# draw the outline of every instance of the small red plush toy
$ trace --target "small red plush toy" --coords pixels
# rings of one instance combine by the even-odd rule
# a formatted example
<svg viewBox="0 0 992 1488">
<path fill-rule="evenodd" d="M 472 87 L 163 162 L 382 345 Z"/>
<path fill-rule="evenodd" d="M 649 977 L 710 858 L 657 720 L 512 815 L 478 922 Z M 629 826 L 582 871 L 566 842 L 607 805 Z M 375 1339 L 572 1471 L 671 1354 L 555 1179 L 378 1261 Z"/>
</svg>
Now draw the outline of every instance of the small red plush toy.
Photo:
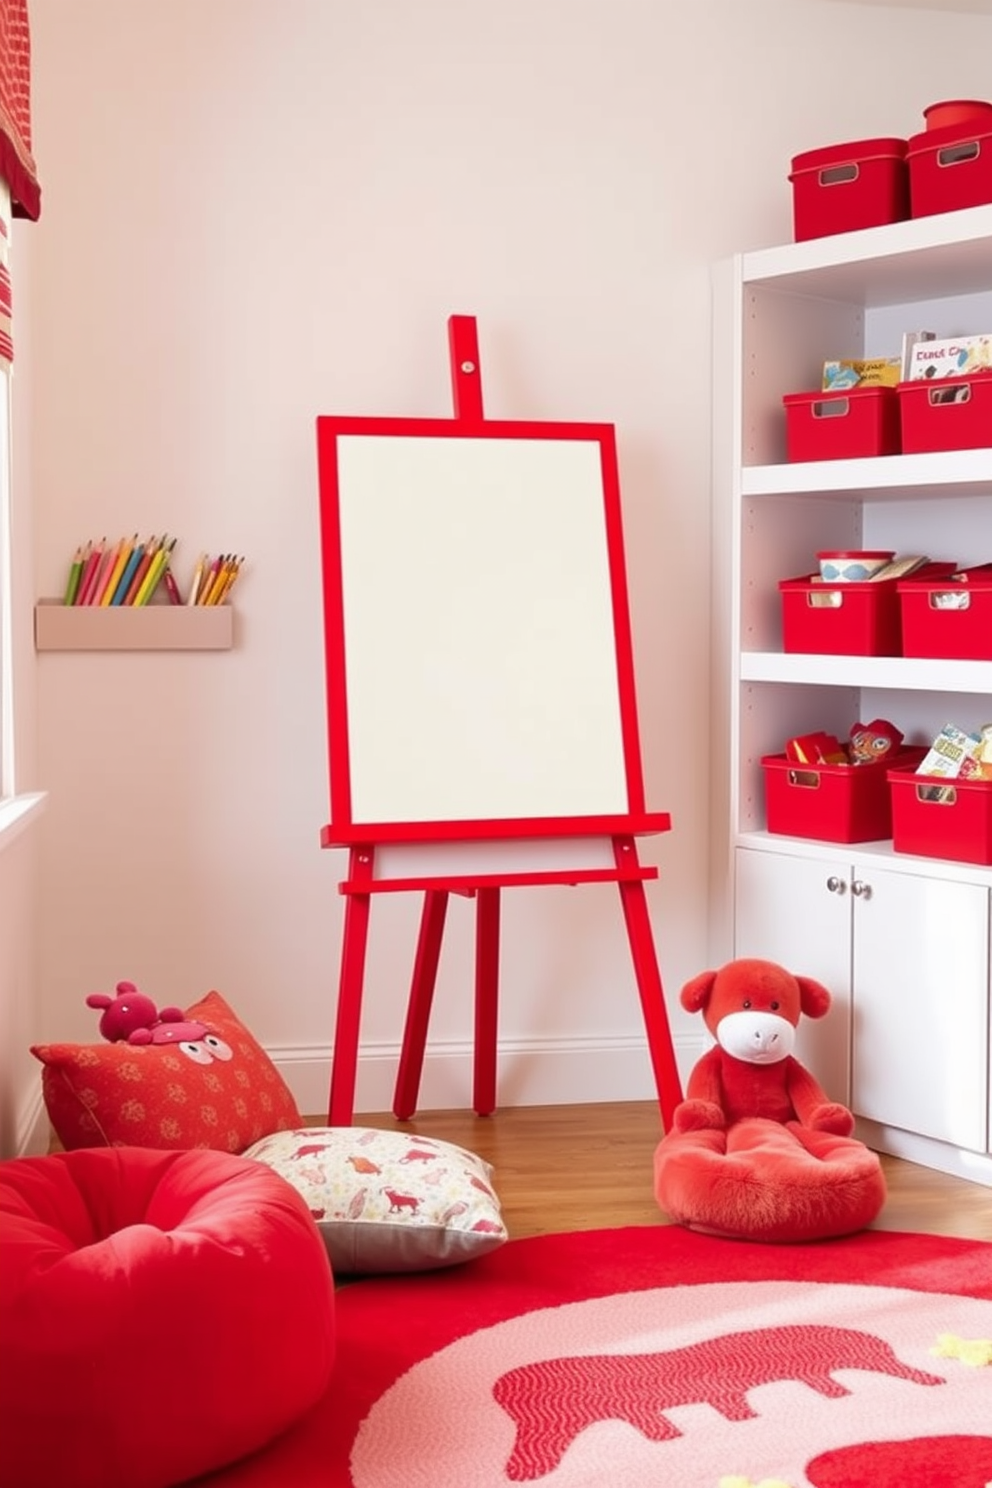
<svg viewBox="0 0 992 1488">
<path fill-rule="evenodd" d="M 655 1197 L 670 1218 L 695 1229 L 728 1237 L 783 1242 L 814 1240 L 851 1233 L 869 1224 L 882 1208 L 886 1192 L 879 1157 L 853 1136 L 854 1118 L 846 1106 L 829 1099 L 813 1075 L 792 1053 L 800 1017 L 822 1018 L 830 1009 L 830 992 L 812 977 L 796 976 L 772 961 L 742 958 L 694 977 L 682 988 L 681 1003 L 688 1011 L 700 1011 L 717 1044 L 700 1058 L 688 1078 L 687 1097 L 674 1111 L 671 1131 L 662 1138 L 654 1155 Z"/>
<path fill-rule="evenodd" d="M 207 1027 L 199 1022 L 188 1022 L 181 1008 L 170 1006 L 158 1010 L 153 1000 L 140 992 L 131 981 L 117 982 L 113 999 L 108 994 L 89 994 L 86 999 L 87 1006 L 103 1010 L 98 1029 L 102 1037 L 111 1042 L 125 1041 L 134 1045 L 171 1042 L 194 1041 L 203 1037 Z"/>
<path fill-rule="evenodd" d="M 773 962 L 742 958 L 717 971 L 705 971 L 683 986 L 680 1001 L 688 1012 L 702 1011 L 705 1023 L 718 1043 L 698 1061 L 690 1076 L 686 1099 L 674 1112 L 674 1129 L 681 1132 L 709 1128 L 722 1129 L 746 1117 L 762 1117 L 780 1123 L 795 1121 L 810 1129 L 849 1136 L 854 1128 L 854 1117 L 845 1106 L 829 1100 L 811 1073 L 792 1054 L 800 1015 L 821 1019 L 830 1009 L 831 996 L 827 988 L 811 978 L 793 975 Z"/>
</svg>

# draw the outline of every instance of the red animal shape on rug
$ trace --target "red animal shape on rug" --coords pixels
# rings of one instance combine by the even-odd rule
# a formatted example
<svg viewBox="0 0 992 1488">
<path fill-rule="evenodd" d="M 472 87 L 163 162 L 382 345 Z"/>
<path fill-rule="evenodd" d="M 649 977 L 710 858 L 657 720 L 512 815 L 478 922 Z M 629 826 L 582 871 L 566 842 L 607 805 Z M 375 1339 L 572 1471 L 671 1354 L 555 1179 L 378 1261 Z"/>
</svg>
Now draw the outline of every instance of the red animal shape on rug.
<svg viewBox="0 0 992 1488">
<path fill-rule="evenodd" d="M 846 1106 L 829 1099 L 811 1072 L 792 1053 L 801 1016 L 819 1019 L 829 1011 L 832 996 L 824 985 L 763 959 L 741 959 L 695 977 L 682 988 L 681 1003 L 689 1011 L 701 1011 L 716 1043 L 695 1065 L 688 1081 L 687 1098 L 674 1111 L 673 1130 L 662 1139 L 655 1156 L 655 1195 L 661 1207 L 675 1220 L 709 1233 L 773 1241 L 800 1241 L 842 1235 L 867 1226 L 877 1215 L 885 1200 L 885 1184 L 878 1158 L 853 1136 L 854 1118 Z"/>
<path fill-rule="evenodd" d="M 674 1439 L 683 1433 L 664 1413 L 670 1408 L 706 1402 L 730 1421 L 744 1421 L 758 1416 L 746 1398 L 750 1389 L 779 1380 L 798 1380 L 828 1398 L 842 1398 L 851 1393 L 848 1386 L 833 1378 L 833 1371 L 865 1370 L 927 1386 L 945 1385 L 943 1378 L 903 1364 L 886 1341 L 862 1330 L 814 1325 L 795 1325 L 726 1334 L 669 1351 L 638 1354 L 593 1354 L 536 1361 L 505 1372 L 493 1385 L 493 1396 L 514 1422 L 517 1436 L 505 1472 L 511 1481 L 531 1481 L 554 1471 L 579 1433 L 601 1421 L 624 1420 L 654 1443 Z"/>
</svg>

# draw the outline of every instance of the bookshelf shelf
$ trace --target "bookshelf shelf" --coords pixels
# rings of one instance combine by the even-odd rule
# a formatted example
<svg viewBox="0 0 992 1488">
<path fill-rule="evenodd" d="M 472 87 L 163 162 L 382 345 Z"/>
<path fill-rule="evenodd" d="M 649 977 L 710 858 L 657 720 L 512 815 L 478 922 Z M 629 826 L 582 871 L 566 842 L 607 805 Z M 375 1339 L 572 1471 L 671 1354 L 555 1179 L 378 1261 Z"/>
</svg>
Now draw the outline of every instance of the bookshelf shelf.
<svg viewBox="0 0 992 1488">
<path fill-rule="evenodd" d="M 59 599 L 43 599 L 35 605 L 35 647 L 37 651 L 181 651 L 230 650 L 233 645 L 233 608 L 228 604 L 209 606 L 176 606 L 164 603 L 154 603 L 143 606 L 67 606 Z"/>
</svg>

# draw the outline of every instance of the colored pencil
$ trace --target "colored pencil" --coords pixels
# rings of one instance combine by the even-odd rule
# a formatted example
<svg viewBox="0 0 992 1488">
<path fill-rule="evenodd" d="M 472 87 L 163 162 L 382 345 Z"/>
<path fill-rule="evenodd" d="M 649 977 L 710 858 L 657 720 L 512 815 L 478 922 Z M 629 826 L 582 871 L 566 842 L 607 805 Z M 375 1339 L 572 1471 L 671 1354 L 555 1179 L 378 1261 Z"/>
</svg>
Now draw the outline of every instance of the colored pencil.
<svg viewBox="0 0 992 1488">
<path fill-rule="evenodd" d="M 205 594 L 202 603 L 206 605 L 215 605 L 226 582 L 228 573 L 229 565 L 233 560 L 233 555 L 221 555 L 219 563 L 209 588 Z"/>
<path fill-rule="evenodd" d="M 93 547 L 83 571 L 75 602 L 77 604 L 85 604 L 89 602 L 89 595 L 95 582 L 105 547 L 106 539 L 104 538 Z"/>
<path fill-rule="evenodd" d="M 240 571 L 244 559 L 239 557 L 234 557 L 229 564 L 223 585 L 219 594 L 211 603 L 220 604 L 227 602 L 228 595 Z"/>
<path fill-rule="evenodd" d="M 123 601 L 126 606 L 134 603 L 152 561 L 160 545 L 159 540 L 153 535 L 145 546 L 145 550 L 133 575 Z"/>
<path fill-rule="evenodd" d="M 103 554 L 104 545 L 107 541 L 106 536 L 92 547 L 89 557 L 83 566 L 82 576 L 79 581 L 79 588 L 76 592 L 76 604 L 85 604 L 88 593 Z"/>
<path fill-rule="evenodd" d="M 110 602 L 114 607 L 123 604 L 134 574 L 143 556 L 145 549 L 145 543 L 135 541 L 130 554 L 117 582 Z"/>
<path fill-rule="evenodd" d="M 204 571 L 204 567 L 207 561 L 206 553 L 201 553 L 197 560 L 186 601 L 187 605 L 196 605 L 199 590 Z"/>
<path fill-rule="evenodd" d="M 156 589 L 176 543 L 176 539 L 172 539 L 169 543 L 162 546 L 156 554 L 148 571 L 134 602 L 136 606 L 142 606 L 148 603 Z"/>
<path fill-rule="evenodd" d="M 89 543 L 84 551 L 81 547 L 76 549 L 69 571 L 64 596 L 64 605 L 74 605 L 79 587 L 85 561 L 89 553 Z"/>
<path fill-rule="evenodd" d="M 164 571 L 163 580 L 167 590 L 170 603 L 175 606 L 183 605 L 179 589 L 170 566 L 168 564 Z"/>
<path fill-rule="evenodd" d="M 100 606 L 105 607 L 110 605 L 120 579 L 137 539 L 136 533 L 133 540 L 122 538 L 109 577 L 100 597 Z"/>
<path fill-rule="evenodd" d="M 95 584 L 88 600 L 89 604 L 98 605 L 102 604 L 102 597 L 110 578 L 111 572 L 115 565 L 120 551 L 121 543 L 117 542 L 105 555 Z"/>
<path fill-rule="evenodd" d="M 201 584 L 196 603 L 204 606 L 208 601 L 209 595 L 218 576 L 222 562 L 222 557 L 218 556 L 212 562 Z"/>
</svg>

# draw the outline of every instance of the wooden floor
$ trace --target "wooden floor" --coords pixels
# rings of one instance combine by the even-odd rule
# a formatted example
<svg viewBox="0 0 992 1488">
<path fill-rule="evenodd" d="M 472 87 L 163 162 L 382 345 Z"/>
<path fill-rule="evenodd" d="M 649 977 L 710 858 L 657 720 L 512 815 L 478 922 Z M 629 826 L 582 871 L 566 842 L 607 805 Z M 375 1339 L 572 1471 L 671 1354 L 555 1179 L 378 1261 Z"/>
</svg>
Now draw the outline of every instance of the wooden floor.
<svg viewBox="0 0 992 1488">
<path fill-rule="evenodd" d="M 389 1112 L 355 1115 L 355 1124 L 410 1132 L 456 1143 L 484 1157 L 494 1168 L 494 1182 L 511 1236 L 519 1237 L 550 1232 L 665 1222 L 652 1194 L 652 1157 L 661 1134 L 658 1108 L 652 1101 L 562 1106 L 507 1108 L 486 1119 L 465 1111 L 423 1112 L 410 1122 L 398 1122 Z M 874 1228 L 906 1230 L 992 1241 L 992 1190 L 893 1158 L 884 1157 L 889 1199 Z"/>
</svg>

